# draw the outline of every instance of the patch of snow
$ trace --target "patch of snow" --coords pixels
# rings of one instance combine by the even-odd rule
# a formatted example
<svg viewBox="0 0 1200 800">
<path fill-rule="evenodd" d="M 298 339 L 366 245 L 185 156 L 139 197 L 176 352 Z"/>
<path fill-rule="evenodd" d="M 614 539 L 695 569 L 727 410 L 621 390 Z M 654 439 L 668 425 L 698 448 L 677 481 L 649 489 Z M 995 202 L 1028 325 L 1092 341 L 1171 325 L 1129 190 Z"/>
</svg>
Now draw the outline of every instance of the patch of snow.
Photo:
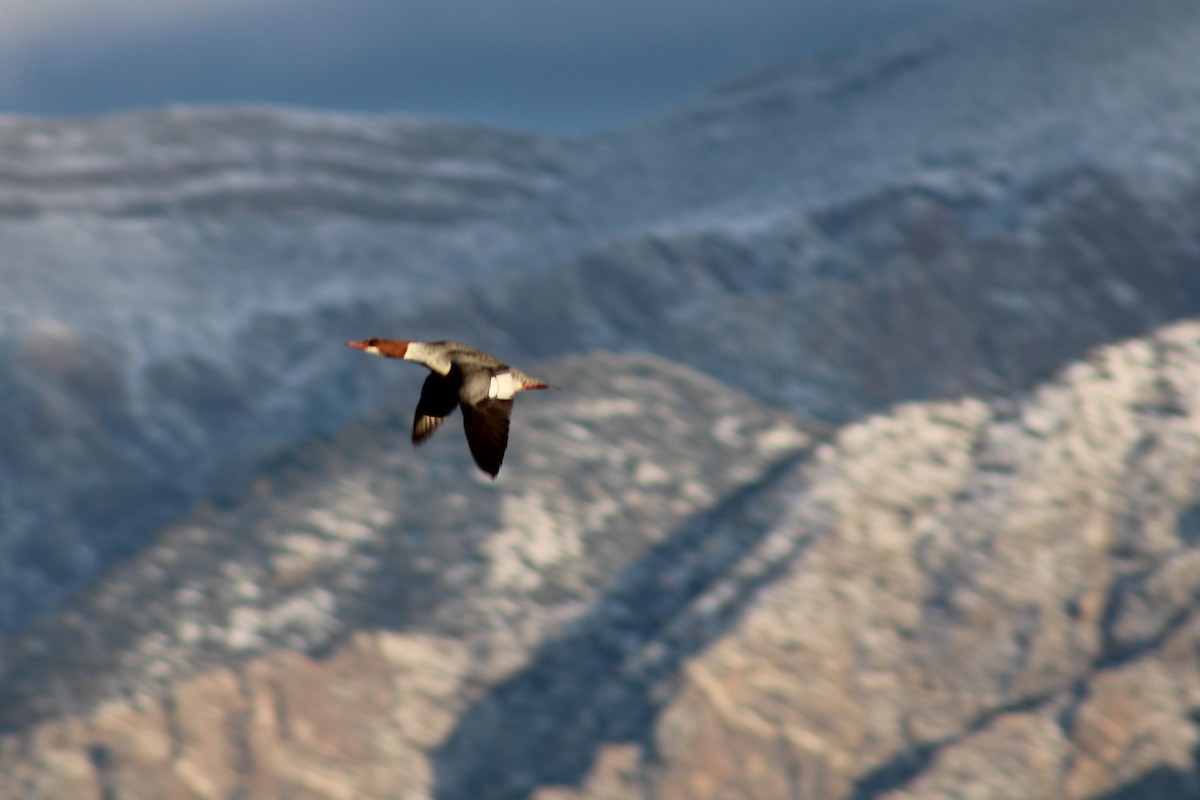
<svg viewBox="0 0 1200 800">
<path fill-rule="evenodd" d="M 756 450 L 766 453 L 777 454 L 799 449 L 809 444 L 809 438 L 797 429 L 782 425 L 776 425 L 756 435 L 754 445 Z"/>
<path fill-rule="evenodd" d="M 648 487 L 666 484 L 670 482 L 672 478 L 671 473 L 655 462 L 646 460 L 639 462 L 635 470 L 633 478 L 636 485 L 643 487 Z"/>
<path fill-rule="evenodd" d="M 541 583 L 541 573 L 561 562 L 577 559 L 582 555 L 582 534 L 575 524 L 547 508 L 541 495 L 504 496 L 501 517 L 503 529 L 488 539 L 485 550 L 489 558 L 488 582 L 491 586 L 525 590 L 533 589 Z"/>
<path fill-rule="evenodd" d="M 743 444 L 745 440 L 744 434 L 739 429 L 743 421 L 735 416 L 726 416 L 718 419 L 713 427 L 713 436 L 721 443 L 731 446 L 738 446 Z"/>
<path fill-rule="evenodd" d="M 572 409 L 572 418 L 591 421 L 608 419 L 616 417 L 638 417 L 643 411 L 637 401 L 627 398 L 603 398 L 582 403 Z"/>
</svg>

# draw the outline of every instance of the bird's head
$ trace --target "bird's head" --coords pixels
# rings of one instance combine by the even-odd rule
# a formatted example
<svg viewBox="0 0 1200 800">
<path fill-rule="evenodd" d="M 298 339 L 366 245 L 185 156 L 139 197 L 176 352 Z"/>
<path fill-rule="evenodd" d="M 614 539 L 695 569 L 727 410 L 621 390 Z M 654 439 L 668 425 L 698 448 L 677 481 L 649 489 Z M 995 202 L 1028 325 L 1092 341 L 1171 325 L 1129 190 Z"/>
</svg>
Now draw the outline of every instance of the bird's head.
<svg viewBox="0 0 1200 800">
<path fill-rule="evenodd" d="M 386 356 L 384 357 L 403 359 L 408 349 L 409 342 L 402 340 L 393 340 L 375 337 L 360 341 L 347 341 L 346 346 L 357 349 L 369 354 Z"/>
</svg>

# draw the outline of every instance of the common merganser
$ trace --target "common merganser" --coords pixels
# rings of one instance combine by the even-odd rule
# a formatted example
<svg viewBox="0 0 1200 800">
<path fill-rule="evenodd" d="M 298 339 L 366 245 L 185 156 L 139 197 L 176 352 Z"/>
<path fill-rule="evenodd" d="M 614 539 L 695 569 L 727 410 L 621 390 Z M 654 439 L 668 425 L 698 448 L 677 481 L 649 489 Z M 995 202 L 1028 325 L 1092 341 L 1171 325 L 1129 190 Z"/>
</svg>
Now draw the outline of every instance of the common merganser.
<svg viewBox="0 0 1200 800">
<path fill-rule="evenodd" d="M 457 404 L 463 411 L 465 432 L 470 451 L 477 465 L 494 479 L 498 473 L 507 447 L 510 415 L 515 394 L 521 391 L 548 388 L 548 384 L 506 364 L 494 356 L 468 345 L 451 341 L 426 342 L 371 338 L 361 341 L 346 341 L 347 346 L 375 355 L 415 362 L 426 366 L 431 372 L 424 382 L 414 418 L 412 436 L 413 445 L 420 445 L 433 434 Z"/>
</svg>

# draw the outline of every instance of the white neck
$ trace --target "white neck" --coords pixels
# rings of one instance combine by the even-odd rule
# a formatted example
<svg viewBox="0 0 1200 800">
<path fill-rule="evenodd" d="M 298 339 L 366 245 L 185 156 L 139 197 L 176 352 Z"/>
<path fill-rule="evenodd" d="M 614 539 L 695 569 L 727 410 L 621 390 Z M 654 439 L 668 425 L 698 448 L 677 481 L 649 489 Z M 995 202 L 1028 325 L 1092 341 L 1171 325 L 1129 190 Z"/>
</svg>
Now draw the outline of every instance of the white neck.
<svg viewBox="0 0 1200 800">
<path fill-rule="evenodd" d="M 424 342 L 410 341 L 403 359 L 421 364 L 438 373 L 444 375 L 450 371 L 451 365 L 450 359 L 438 349 Z"/>
</svg>

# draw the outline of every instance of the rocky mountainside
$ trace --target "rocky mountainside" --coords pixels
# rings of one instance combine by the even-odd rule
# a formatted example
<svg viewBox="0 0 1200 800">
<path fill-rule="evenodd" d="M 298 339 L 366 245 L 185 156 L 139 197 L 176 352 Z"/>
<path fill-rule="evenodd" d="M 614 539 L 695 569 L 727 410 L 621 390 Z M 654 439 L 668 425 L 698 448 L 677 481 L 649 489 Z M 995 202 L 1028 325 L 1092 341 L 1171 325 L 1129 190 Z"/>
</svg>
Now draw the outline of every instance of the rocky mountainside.
<svg viewBox="0 0 1200 800">
<path fill-rule="evenodd" d="M 89 120 L 0 120 L 0 403 L 0 797 L 29 798 L 787 798 L 1192 798 L 1200 794 L 1195 580 L 1200 274 L 1200 7 L 1190 0 L 1034 2 L 866 52 L 744 77 L 625 132 L 587 139 L 548 138 L 446 123 L 265 109 L 173 109 Z M 369 334 L 474 340 L 565 388 L 518 402 L 512 449 L 499 482 L 480 480 L 454 425 L 417 454 L 406 439 L 421 370 L 358 356 L 340 342 Z"/>
<path fill-rule="evenodd" d="M 39 624 L 4 648 L 0 796 L 147 798 L 731 798 L 1190 798 L 1200 789 L 1200 626 L 1193 611 L 1200 596 L 1200 323 L 1184 322 L 1096 352 L 1015 403 L 971 398 L 910 404 L 847 426 L 830 441 L 720 385 L 657 359 L 595 357 L 545 366 L 589 390 L 587 401 L 561 394 L 522 409 L 509 486 L 462 478 L 467 457 L 452 441 L 418 462 L 403 452 L 405 419 L 379 418 L 305 451 L 272 484 L 255 487 L 243 502 L 186 519 L 65 613 Z M 607 396 L 595 375 L 620 374 Z"/>
</svg>

